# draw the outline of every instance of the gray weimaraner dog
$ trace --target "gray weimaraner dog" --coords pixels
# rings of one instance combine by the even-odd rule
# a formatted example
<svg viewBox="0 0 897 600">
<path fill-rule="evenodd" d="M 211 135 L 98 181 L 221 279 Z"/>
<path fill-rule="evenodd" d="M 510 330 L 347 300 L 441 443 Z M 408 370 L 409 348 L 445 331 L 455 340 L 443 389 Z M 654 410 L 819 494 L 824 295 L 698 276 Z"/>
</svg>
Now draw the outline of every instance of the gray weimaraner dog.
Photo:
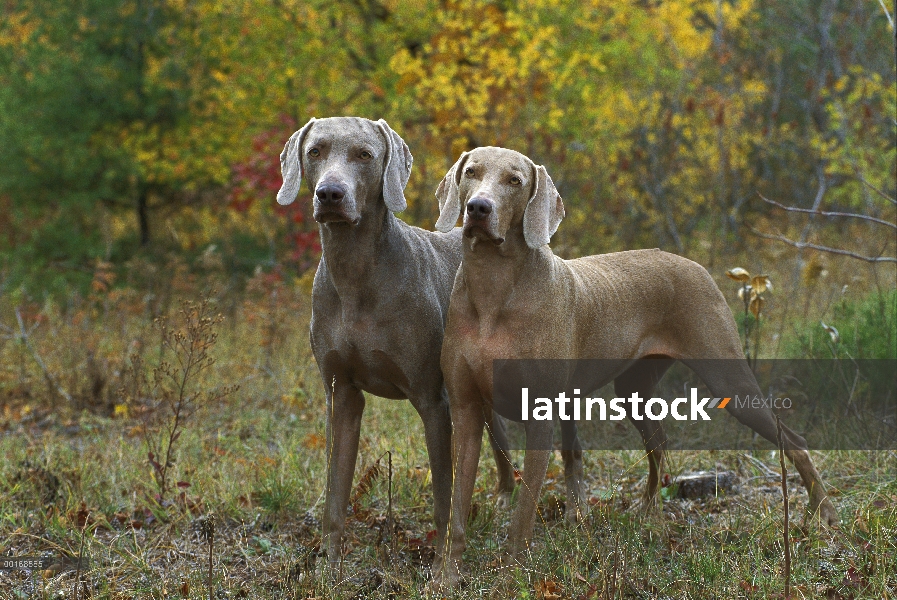
<svg viewBox="0 0 897 600">
<path fill-rule="evenodd" d="M 412 157 L 404 141 L 382 120 L 375 122 L 363 118 L 345 117 L 311 120 L 291 136 L 280 157 L 284 184 L 276 197 L 280 204 L 290 204 L 299 193 L 302 176 L 307 179 L 313 192 L 314 218 L 319 224 L 323 252 L 312 286 L 311 346 L 326 390 L 327 413 L 328 469 L 324 519 L 324 549 L 331 565 L 337 562 L 358 451 L 361 420 L 365 402 L 362 390 L 385 398 L 410 400 L 422 419 L 431 467 L 437 540 L 443 540 L 450 511 L 451 487 L 451 419 L 439 361 L 451 288 L 461 257 L 461 230 L 437 233 L 410 226 L 392 215 L 407 208 L 403 192 L 410 175 Z M 507 497 L 514 488 L 513 471 L 505 450 L 507 443 L 500 422 L 491 437 L 499 472 L 498 492 Z"/>
<path fill-rule="evenodd" d="M 596 374 L 599 387 L 613 380 L 620 397 L 635 391 L 647 399 L 666 368 L 677 358 L 694 370 L 715 396 L 731 395 L 731 390 L 750 390 L 752 395 L 764 396 L 744 358 L 733 316 L 719 289 L 705 269 L 690 260 L 657 250 L 637 250 L 564 261 L 552 253 L 548 243 L 564 215 L 563 203 L 544 167 L 536 165 L 526 156 L 504 148 L 482 147 L 462 155 L 436 190 L 441 210 L 437 230 L 452 230 L 463 208 L 463 262 L 455 277 L 441 359 L 452 410 L 455 477 L 447 546 L 438 549 L 432 585 L 436 589 L 457 584 L 480 449 L 484 414 L 491 414 L 494 359 L 522 358 L 661 359 L 636 362 L 618 361 L 619 370 Z M 513 559 L 526 549 L 533 530 L 538 498 L 548 465 L 548 450 L 527 450 L 519 503 L 512 518 L 508 552 Z M 787 427 L 782 429 L 787 456 L 796 466 L 809 493 L 809 507 L 826 524 L 837 523 L 837 513 L 810 458 L 805 440 Z M 772 411 L 740 409 L 730 402 L 725 408 L 740 421 L 775 444 L 777 423 Z M 552 421 L 526 420 L 527 447 L 550 448 Z M 662 449 L 657 449 L 649 485 L 649 497 L 655 493 Z M 709 369 L 699 359 L 742 359 L 729 361 L 730 369 Z M 646 440 L 655 432 L 641 431 Z"/>
</svg>

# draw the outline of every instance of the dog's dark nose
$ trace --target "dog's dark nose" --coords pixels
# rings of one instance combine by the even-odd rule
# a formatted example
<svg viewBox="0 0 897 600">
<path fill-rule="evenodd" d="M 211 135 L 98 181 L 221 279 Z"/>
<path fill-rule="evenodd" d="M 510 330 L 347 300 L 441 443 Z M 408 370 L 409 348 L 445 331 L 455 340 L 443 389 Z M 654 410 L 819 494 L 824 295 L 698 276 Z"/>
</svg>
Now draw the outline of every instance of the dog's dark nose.
<svg viewBox="0 0 897 600">
<path fill-rule="evenodd" d="M 346 189 L 337 184 L 328 183 L 320 186 L 316 189 L 315 193 L 320 203 L 326 205 L 335 205 L 340 203 L 346 194 Z"/>
<path fill-rule="evenodd" d="M 467 202 L 467 208 L 466 208 L 468 216 L 473 219 L 483 219 L 490 215 L 493 209 L 492 202 L 482 198 L 474 197 Z"/>
</svg>

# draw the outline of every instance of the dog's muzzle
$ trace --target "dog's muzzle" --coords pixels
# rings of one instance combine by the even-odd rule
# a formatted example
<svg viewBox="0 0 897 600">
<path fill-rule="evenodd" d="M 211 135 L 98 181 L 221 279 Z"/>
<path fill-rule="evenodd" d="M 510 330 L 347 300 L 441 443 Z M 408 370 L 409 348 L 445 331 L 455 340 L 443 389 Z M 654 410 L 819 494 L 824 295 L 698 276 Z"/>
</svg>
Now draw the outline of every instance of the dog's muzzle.
<svg viewBox="0 0 897 600">
<path fill-rule="evenodd" d="M 314 218 L 318 223 L 346 223 L 354 225 L 358 223 L 361 218 L 356 215 L 350 215 L 346 206 L 347 188 L 342 184 L 333 182 L 322 183 L 315 189 Z"/>
<path fill-rule="evenodd" d="M 488 240 L 498 245 L 504 242 L 504 238 L 497 236 L 493 231 L 496 224 L 496 220 L 494 212 L 494 202 L 488 199 L 480 197 L 473 197 L 467 203 L 463 230 L 465 237 Z"/>
</svg>

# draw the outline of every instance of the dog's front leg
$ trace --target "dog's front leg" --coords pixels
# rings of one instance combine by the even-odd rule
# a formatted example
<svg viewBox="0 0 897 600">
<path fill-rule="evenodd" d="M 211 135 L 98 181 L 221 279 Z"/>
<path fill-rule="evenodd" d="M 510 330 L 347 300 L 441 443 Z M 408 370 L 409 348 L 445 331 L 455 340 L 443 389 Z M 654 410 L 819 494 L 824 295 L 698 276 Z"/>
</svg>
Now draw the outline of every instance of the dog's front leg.
<svg viewBox="0 0 897 600">
<path fill-rule="evenodd" d="M 358 451 L 360 428 L 365 402 L 363 392 L 338 376 L 331 379 L 327 396 L 327 454 L 328 468 L 323 525 L 324 533 L 323 548 L 331 568 L 337 567 L 341 557 L 341 540 L 345 525 L 346 516 Z"/>
<path fill-rule="evenodd" d="M 553 435 L 553 421 L 530 422 L 526 424 L 527 447 L 517 507 L 512 518 L 509 540 L 509 551 L 511 559 L 519 559 L 520 554 L 527 550 L 532 537 L 541 489 L 546 475 Z"/>
<path fill-rule="evenodd" d="M 466 525 L 470 510 L 477 471 L 484 424 L 482 400 L 476 390 L 466 389 L 467 394 L 460 393 L 449 386 L 451 405 L 454 477 L 452 489 L 451 513 L 445 541 L 436 547 L 436 557 L 433 564 L 431 590 L 436 591 L 456 587 L 460 581 L 460 571 L 462 556 L 466 546 Z"/>
<path fill-rule="evenodd" d="M 419 402 L 412 400 L 423 422 L 432 480 L 432 485 L 434 504 L 434 518 L 437 535 L 434 547 L 439 548 L 444 544 L 446 531 L 450 516 L 452 492 L 452 425 L 448 399 L 445 390 L 440 386 L 438 390 L 433 390 L 429 397 Z"/>
</svg>

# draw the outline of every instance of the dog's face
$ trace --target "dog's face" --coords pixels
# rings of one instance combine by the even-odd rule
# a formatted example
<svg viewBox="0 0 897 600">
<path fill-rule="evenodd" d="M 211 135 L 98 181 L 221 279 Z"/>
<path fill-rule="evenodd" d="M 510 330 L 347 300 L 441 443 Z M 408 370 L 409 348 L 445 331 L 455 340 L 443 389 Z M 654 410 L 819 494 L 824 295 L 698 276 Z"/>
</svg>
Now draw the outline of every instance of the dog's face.
<svg viewBox="0 0 897 600">
<path fill-rule="evenodd" d="M 385 155 L 385 141 L 370 121 L 358 119 L 332 118 L 317 121 L 307 134 L 300 152 L 303 173 L 308 179 L 313 192 L 314 219 L 321 223 L 348 223 L 354 226 L 359 222 L 366 203 L 376 198 L 382 188 L 382 178 Z"/>
<path fill-rule="evenodd" d="M 281 161 L 284 183 L 278 195 L 278 203 L 288 204 L 296 197 L 302 177 L 306 177 L 313 192 L 313 216 L 318 223 L 357 225 L 363 217 L 382 197 L 389 209 L 398 212 L 406 207 L 403 191 L 410 174 L 412 158 L 403 140 L 383 121 L 374 122 L 364 118 L 336 117 L 311 121 L 293 135 L 287 143 L 281 156 Z"/>
<path fill-rule="evenodd" d="M 564 215 L 563 203 L 544 167 L 535 165 L 529 158 L 513 150 L 495 147 L 483 147 L 464 154 L 447 174 L 436 193 L 441 209 L 440 218 L 435 227 L 443 232 L 452 228 L 462 212 L 464 237 L 499 245 L 503 244 L 510 232 L 521 231 L 529 248 L 539 248 L 548 242 Z"/>
</svg>

